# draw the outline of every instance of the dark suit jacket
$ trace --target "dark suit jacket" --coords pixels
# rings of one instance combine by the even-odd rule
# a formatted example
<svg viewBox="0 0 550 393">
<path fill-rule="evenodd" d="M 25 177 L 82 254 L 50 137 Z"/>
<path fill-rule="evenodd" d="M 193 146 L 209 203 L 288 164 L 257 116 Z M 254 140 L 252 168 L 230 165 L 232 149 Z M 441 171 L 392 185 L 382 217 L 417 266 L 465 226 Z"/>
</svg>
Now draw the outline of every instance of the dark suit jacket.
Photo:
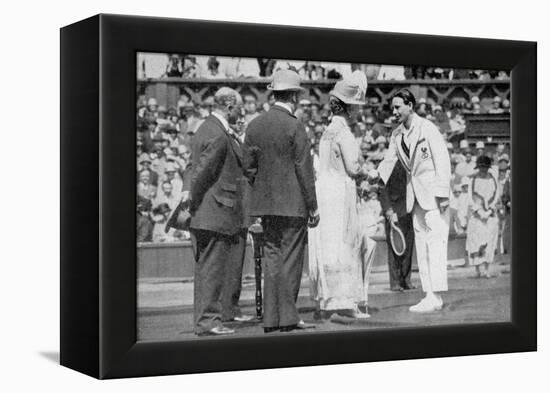
<svg viewBox="0 0 550 393">
<path fill-rule="evenodd" d="M 192 171 L 190 188 L 191 206 L 190 210 L 192 215 L 190 225 L 191 229 L 201 229 L 229 235 L 235 234 L 246 226 L 245 219 L 246 212 L 243 205 L 243 190 L 246 183 L 242 163 L 242 151 L 238 141 L 227 133 L 220 121 L 211 114 L 198 129 L 192 144 Z"/>
<path fill-rule="evenodd" d="M 406 197 L 407 171 L 398 159 L 395 165 L 386 185 L 381 188 L 380 196 L 380 200 L 384 213 L 391 207 L 400 219 L 407 214 L 406 207 Z"/>
<path fill-rule="evenodd" d="M 273 216 L 307 217 L 309 210 L 317 210 L 317 202 L 315 193 L 314 174 L 309 142 L 303 124 L 285 109 L 276 105 L 267 112 L 255 118 L 247 128 L 245 143 L 246 171 L 252 185 L 250 200 L 250 214 L 254 216 L 275 215 Z"/>
</svg>

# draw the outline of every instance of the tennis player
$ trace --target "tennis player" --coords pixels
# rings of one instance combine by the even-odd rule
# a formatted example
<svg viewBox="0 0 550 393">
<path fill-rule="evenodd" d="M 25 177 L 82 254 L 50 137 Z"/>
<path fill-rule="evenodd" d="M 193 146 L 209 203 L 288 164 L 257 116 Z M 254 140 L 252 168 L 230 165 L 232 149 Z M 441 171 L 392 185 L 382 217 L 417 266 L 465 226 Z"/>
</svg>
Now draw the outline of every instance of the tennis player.
<svg viewBox="0 0 550 393">
<path fill-rule="evenodd" d="M 449 155 L 443 137 L 433 123 L 417 115 L 414 110 L 416 103 L 414 95 L 406 88 L 394 94 L 391 104 L 394 117 L 400 124 L 392 133 L 388 150 L 378 169 L 382 181 L 386 184 L 398 159 L 407 170 L 407 211 L 412 212 L 415 237 L 415 245 L 422 288 L 426 295 L 420 302 L 409 309 L 413 312 L 431 312 L 443 309 L 443 301 L 439 293 L 447 291 L 448 287 L 447 276 L 447 249 L 449 226 L 449 206 L 451 169 Z"/>
</svg>

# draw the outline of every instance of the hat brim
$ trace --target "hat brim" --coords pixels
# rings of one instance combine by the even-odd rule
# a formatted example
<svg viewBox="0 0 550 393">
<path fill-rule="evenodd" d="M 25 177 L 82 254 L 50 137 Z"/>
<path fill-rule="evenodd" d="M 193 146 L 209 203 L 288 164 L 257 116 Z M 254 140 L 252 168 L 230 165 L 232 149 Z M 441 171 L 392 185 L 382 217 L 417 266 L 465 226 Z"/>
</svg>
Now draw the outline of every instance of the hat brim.
<svg viewBox="0 0 550 393">
<path fill-rule="evenodd" d="M 268 90 L 273 91 L 291 91 L 304 92 L 307 90 L 303 88 L 298 86 L 292 85 L 288 85 L 282 84 L 276 87 L 271 84 L 270 83 L 267 87 Z"/>
<path fill-rule="evenodd" d="M 328 94 L 337 98 L 346 104 L 351 105 L 362 105 L 366 104 L 366 102 L 349 98 L 344 96 L 338 92 L 337 92 L 333 90 Z"/>
</svg>

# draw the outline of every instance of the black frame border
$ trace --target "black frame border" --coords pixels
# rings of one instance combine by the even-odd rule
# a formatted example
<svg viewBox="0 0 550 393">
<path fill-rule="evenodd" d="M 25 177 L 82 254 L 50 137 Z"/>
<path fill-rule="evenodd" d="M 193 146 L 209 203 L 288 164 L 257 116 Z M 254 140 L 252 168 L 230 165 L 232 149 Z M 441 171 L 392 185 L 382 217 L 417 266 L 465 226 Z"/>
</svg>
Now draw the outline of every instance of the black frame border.
<svg viewBox="0 0 550 393">
<path fill-rule="evenodd" d="M 113 15 L 99 15 L 93 19 L 98 25 L 99 68 L 98 135 L 99 231 L 97 243 L 91 242 L 85 246 L 91 253 L 77 253 L 74 245 L 62 240 L 62 251 L 67 250 L 62 266 L 62 342 L 75 343 L 84 338 L 97 337 L 98 355 L 86 354 L 97 368 L 89 372 L 65 360 L 62 344 L 61 363 L 100 378 L 111 378 L 268 368 L 530 351 L 536 351 L 537 326 L 536 173 L 536 43 L 529 42 L 325 29 Z M 230 338 L 206 338 L 198 340 L 159 342 L 136 342 L 136 280 L 135 219 L 135 190 L 135 133 L 125 131 L 135 129 L 136 51 L 198 53 L 237 56 L 308 59 L 389 64 L 423 64 L 460 67 L 511 70 L 512 173 L 525 175 L 513 176 L 512 293 L 512 322 L 506 323 L 304 334 L 270 337 Z M 78 309 L 63 297 L 70 294 L 84 296 L 80 302 L 98 311 L 97 326 L 63 330 L 63 319 L 74 321 Z M 76 214 L 76 207 L 62 209 L 62 233 L 70 232 L 77 225 L 66 214 Z M 93 271 L 95 267 L 98 276 L 71 281 L 63 271 Z M 75 176 L 66 169 L 77 157 L 68 157 L 62 161 L 62 176 Z M 78 284 L 98 283 L 97 293 L 89 289 L 84 295 Z M 68 113 L 69 103 L 64 106 L 62 96 L 62 119 L 67 123 L 75 114 Z M 93 195 L 81 195 L 79 206 L 94 204 Z M 69 190 L 61 188 L 64 196 Z M 65 98 L 69 92 L 62 89 Z"/>
</svg>

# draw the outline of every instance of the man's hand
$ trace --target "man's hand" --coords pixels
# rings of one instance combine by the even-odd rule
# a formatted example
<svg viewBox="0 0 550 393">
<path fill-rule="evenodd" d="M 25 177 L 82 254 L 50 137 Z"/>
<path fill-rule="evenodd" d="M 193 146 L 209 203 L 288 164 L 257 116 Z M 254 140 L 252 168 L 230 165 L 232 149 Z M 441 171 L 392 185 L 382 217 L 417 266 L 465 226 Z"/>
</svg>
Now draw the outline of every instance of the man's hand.
<svg viewBox="0 0 550 393">
<path fill-rule="evenodd" d="M 190 192 L 188 191 L 184 191 L 183 190 L 182 195 L 181 201 L 182 203 L 188 201 L 189 199 Z"/>
<path fill-rule="evenodd" d="M 398 221 L 398 218 L 396 213 L 394 212 L 392 208 L 389 208 L 386 212 L 385 214 L 388 221 L 395 223 L 399 222 Z"/>
<path fill-rule="evenodd" d="M 308 223 L 308 227 L 311 228 L 315 228 L 319 224 L 320 218 L 318 211 L 319 210 L 314 210 L 316 211 L 311 211 L 309 212 Z"/>
<path fill-rule="evenodd" d="M 441 197 L 436 197 L 436 200 L 440 213 L 444 213 L 449 206 L 449 198 Z"/>
</svg>

